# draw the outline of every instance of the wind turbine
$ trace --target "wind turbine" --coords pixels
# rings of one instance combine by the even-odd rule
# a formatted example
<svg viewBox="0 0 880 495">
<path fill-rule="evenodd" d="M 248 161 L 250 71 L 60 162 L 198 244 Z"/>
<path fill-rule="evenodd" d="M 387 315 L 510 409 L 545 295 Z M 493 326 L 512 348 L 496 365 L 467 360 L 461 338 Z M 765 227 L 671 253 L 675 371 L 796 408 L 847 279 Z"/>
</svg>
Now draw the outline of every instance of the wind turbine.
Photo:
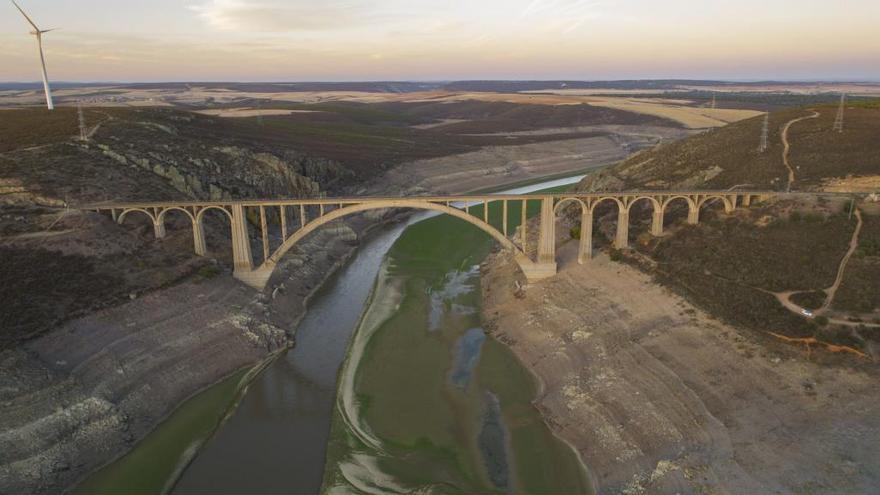
<svg viewBox="0 0 880 495">
<path fill-rule="evenodd" d="M 21 13 L 34 30 L 29 33 L 33 35 L 37 38 L 38 49 L 42 68 L 42 75 L 45 94 L 48 109 L 53 110 L 54 106 L 47 74 L 46 65 L 42 47 L 42 34 L 46 33 L 55 29 L 40 30 L 36 25 L 18 4 L 14 0 L 10 0 L 13 4 Z"/>
</svg>

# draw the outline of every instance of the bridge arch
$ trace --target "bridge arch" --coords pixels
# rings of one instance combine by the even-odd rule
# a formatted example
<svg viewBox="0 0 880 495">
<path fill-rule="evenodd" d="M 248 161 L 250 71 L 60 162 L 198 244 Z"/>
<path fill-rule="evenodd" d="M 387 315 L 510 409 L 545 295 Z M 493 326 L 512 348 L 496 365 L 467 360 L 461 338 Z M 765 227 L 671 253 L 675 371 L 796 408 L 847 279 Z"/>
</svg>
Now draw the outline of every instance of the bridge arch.
<svg viewBox="0 0 880 495">
<path fill-rule="evenodd" d="M 665 198 L 661 204 L 661 212 L 660 216 L 661 226 L 665 220 L 666 211 L 670 204 L 676 201 L 681 200 L 685 202 L 688 208 L 687 222 L 690 224 L 697 224 L 699 217 L 699 208 L 696 200 L 692 197 L 684 195 L 673 195 Z"/>
<path fill-rule="evenodd" d="M 391 200 L 378 202 L 360 203 L 333 210 L 326 214 L 311 221 L 288 238 L 273 253 L 259 269 L 274 267 L 287 252 L 302 239 L 320 227 L 334 221 L 355 213 L 372 210 L 394 208 L 404 208 L 437 211 L 462 219 L 476 226 L 489 234 L 505 247 L 516 252 L 521 252 L 517 246 L 493 226 L 476 217 L 456 208 L 426 201 L 414 200 Z"/>
<path fill-rule="evenodd" d="M 662 208 L 661 204 L 655 197 L 643 195 L 634 197 L 629 201 L 626 208 L 629 210 L 640 201 L 647 200 L 652 206 L 654 212 L 660 211 Z"/>
<path fill-rule="evenodd" d="M 612 196 L 604 196 L 599 198 L 592 202 L 591 206 L 591 210 L 594 211 L 598 206 L 604 202 L 612 202 L 616 204 L 618 208 L 618 211 L 622 211 L 626 209 L 625 205 L 621 200 L 616 197 Z"/>
<path fill-rule="evenodd" d="M 700 209 L 711 200 L 716 199 L 720 199 L 724 206 L 725 212 L 731 212 L 734 208 L 733 204 L 730 199 L 726 196 L 722 195 L 707 195 L 700 198 L 697 203 L 697 209 Z"/>
<path fill-rule="evenodd" d="M 182 207 L 175 206 L 171 206 L 162 209 L 158 215 L 156 222 L 164 224 L 165 218 L 168 212 L 173 211 L 182 211 L 194 224 L 196 220 L 193 214 L 188 210 Z"/>
<path fill-rule="evenodd" d="M 148 216 L 152 224 L 156 224 L 156 218 L 152 213 L 145 209 L 141 208 L 129 208 L 122 211 L 117 218 L 117 223 L 121 225 L 124 221 L 125 218 L 129 213 L 136 212 L 142 213 Z"/>
<path fill-rule="evenodd" d="M 210 210 L 217 210 L 221 211 L 225 213 L 231 223 L 233 220 L 232 214 L 227 208 L 220 206 L 205 206 L 207 207 L 200 208 L 196 214 L 195 221 L 198 225 L 202 225 L 203 218 L 205 213 Z"/>
<path fill-rule="evenodd" d="M 562 199 L 555 205 L 554 210 L 554 215 L 558 214 L 564 205 L 570 202 L 579 204 L 581 208 L 581 211 L 586 211 L 590 209 L 585 202 L 578 198 L 574 197 L 568 197 Z"/>
</svg>

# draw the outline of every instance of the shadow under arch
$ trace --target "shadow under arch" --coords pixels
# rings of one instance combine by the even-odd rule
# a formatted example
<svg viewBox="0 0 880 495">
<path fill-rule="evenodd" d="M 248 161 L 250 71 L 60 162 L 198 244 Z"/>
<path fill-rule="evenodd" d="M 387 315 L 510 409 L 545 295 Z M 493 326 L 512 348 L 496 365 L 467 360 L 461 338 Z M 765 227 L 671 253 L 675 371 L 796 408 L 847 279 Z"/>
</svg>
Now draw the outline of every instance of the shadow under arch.
<svg viewBox="0 0 880 495">
<path fill-rule="evenodd" d="M 704 205 L 710 204 L 716 200 L 720 200 L 723 206 L 726 213 L 729 213 L 734 210 L 735 206 L 728 197 L 720 195 L 707 195 L 699 198 L 696 204 L 698 212 L 702 209 Z"/>
<path fill-rule="evenodd" d="M 596 199 L 591 206 L 591 216 L 595 215 L 597 209 L 605 203 L 609 203 L 616 205 L 617 211 L 616 228 L 616 232 L 613 244 L 616 249 L 625 249 L 628 245 L 628 222 L 629 209 L 627 205 L 619 198 L 612 196 L 603 196 Z"/>
<path fill-rule="evenodd" d="M 663 210 L 661 202 L 654 197 L 645 195 L 633 197 L 627 204 L 628 213 L 628 217 L 631 217 L 635 206 L 646 201 L 651 205 L 651 224 L 650 233 L 654 236 L 661 236 L 663 232 Z"/>
<path fill-rule="evenodd" d="M 679 200 L 683 201 L 687 207 L 687 223 L 694 224 L 698 222 L 698 208 L 696 203 L 693 198 L 683 195 L 674 195 L 664 199 L 661 206 L 661 229 L 665 228 L 667 210 L 670 204 L 672 204 Z"/>
<path fill-rule="evenodd" d="M 119 215 L 116 220 L 119 225 L 123 224 L 125 218 L 131 213 L 137 212 L 145 214 L 150 220 L 151 225 L 154 225 L 156 222 L 156 217 L 151 213 L 147 210 L 140 208 L 130 208 L 122 211 Z"/>
<path fill-rule="evenodd" d="M 224 213 L 228 222 L 227 225 L 231 232 L 233 228 L 233 215 L 226 207 L 220 206 L 208 206 L 197 210 L 193 219 L 194 250 L 197 255 L 204 256 L 207 252 L 207 244 L 204 226 L 204 219 L 206 214 L 211 211 L 219 211 Z"/>
</svg>

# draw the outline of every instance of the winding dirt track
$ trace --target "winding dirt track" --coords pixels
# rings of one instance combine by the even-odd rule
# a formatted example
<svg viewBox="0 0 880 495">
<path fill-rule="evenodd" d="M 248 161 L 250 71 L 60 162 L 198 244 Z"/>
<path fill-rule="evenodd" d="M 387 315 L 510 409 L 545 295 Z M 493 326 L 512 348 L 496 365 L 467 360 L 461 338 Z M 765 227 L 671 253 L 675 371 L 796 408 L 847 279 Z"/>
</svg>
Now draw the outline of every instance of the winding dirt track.
<svg viewBox="0 0 880 495">
<path fill-rule="evenodd" d="M 839 264 L 837 275 L 833 285 L 825 290 L 827 296 L 824 303 L 815 313 L 820 314 L 824 312 L 830 307 L 836 293 L 842 281 L 846 266 L 850 258 L 857 248 L 859 243 L 859 236 L 863 223 L 860 212 L 857 207 L 854 212 L 857 219 L 857 224 L 850 242 L 849 248 Z"/>
<path fill-rule="evenodd" d="M 860 211 L 856 208 L 854 211 L 857 219 L 857 225 L 851 238 L 849 248 L 839 264 L 836 278 L 834 282 L 830 287 L 823 289 L 826 293 L 826 297 L 821 307 L 812 312 L 816 316 L 823 314 L 830 308 L 837 291 L 843 279 L 847 263 L 857 248 L 859 243 L 859 236 L 863 223 Z M 790 300 L 790 296 L 801 291 L 787 291 L 783 292 L 771 292 L 785 308 L 794 313 L 802 316 L 802 307 L 796 304 Z M 875 328 L 880 328 L 880 324 L 873 323 L 857 322 L 841 319 L 830 318 L 828 322 L 846 326 L 865 326 Z"/>
<path fill-rule="evenodd" d="M 811 109 L 812 115 L 800 117 L 787 122 L 783 129 L 781 137 L 784 148 L 783 153 L 783 161 L 789 173 L 786 191 L 790 193 L 792 185 L 796 180 L 794 168 L 791 165 L 789 161 L 790 145 L 788 138 L 788 133 L 791 126 L 796 123 L 805 120 L 817 118 L 820 116 L 820 113 Z"/>
</svg>

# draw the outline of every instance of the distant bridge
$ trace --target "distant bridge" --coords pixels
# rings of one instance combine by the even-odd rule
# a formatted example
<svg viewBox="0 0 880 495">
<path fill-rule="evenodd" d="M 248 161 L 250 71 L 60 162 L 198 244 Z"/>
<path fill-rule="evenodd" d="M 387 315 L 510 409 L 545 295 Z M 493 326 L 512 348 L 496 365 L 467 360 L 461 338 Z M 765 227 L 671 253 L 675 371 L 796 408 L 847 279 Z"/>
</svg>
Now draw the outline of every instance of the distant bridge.
<svg viewBox="0 0 880 495">
<path fill-rule="evenodd" d="M 510 250 L 527 278 L 534 281 L 556 274 L 555 245 L 555 220 L 561 209 L 570 205 L 579 207 L 581 212 L 578 262 L 582 263 L 592 256 L 593 213 L 603 203 L 617 204 L 618 214 L 615 248 L 622 249 L 628 246 L 630 212 L 634 205 L 644 202 L 652 205 L 653 213 L 651 234 L 658 237 L 664 233 L 664 214 L 671 203 L 678 202 L 688 205 L 688 224 L 698 224 L 702 207 L 712 201 L 719 201 L 728 214 L 741 205 L 748 208 L 753 199 L 763 199 L 781 193 L 764 191 L 713 191 L 649 192 L 633 191 L 608 193 L 577 193 L 522 195 L 487 194 L 458 196 L 370 197 L 228 201 L 167 201 L 163 202 L 96 204 L 81 206 L 82 210 L 109 212 L 114 220 L 121 224 L 129 214 L 145 215 L 153 225 L 156 238 L 165 238 L 165 216 L 174 211 L 183 213 L 192 223 L 195 254 L 206 255 L 204 216 L 213 209 L 223 213 L 230 221 L 235 277 L 257 289 L 262 290 L 285 253 L 309 234 L 325 224 L 352 214 L 377 209 L 400 208 L 435 211 L 465 220 L 491 235 L 506 249 Z M 527 217 L 528 205 L 539 205 L 537 247 L 530 250 Z M 262 250 L 262 263 L 255 267 L 249 232 L 249 219 L 259 226 Z M 512 222 L 508 207 L 512 202 L 520 205 L 519 218 Z M 501 218 L 490 222 L 490 209 L 493 204 L 497 210 L 500 202 Z M 520 229 L 517 242 L 511 238 L 511 222 Z M 277 231 L 270 236 L 270 227 Z"/>
</svg>

